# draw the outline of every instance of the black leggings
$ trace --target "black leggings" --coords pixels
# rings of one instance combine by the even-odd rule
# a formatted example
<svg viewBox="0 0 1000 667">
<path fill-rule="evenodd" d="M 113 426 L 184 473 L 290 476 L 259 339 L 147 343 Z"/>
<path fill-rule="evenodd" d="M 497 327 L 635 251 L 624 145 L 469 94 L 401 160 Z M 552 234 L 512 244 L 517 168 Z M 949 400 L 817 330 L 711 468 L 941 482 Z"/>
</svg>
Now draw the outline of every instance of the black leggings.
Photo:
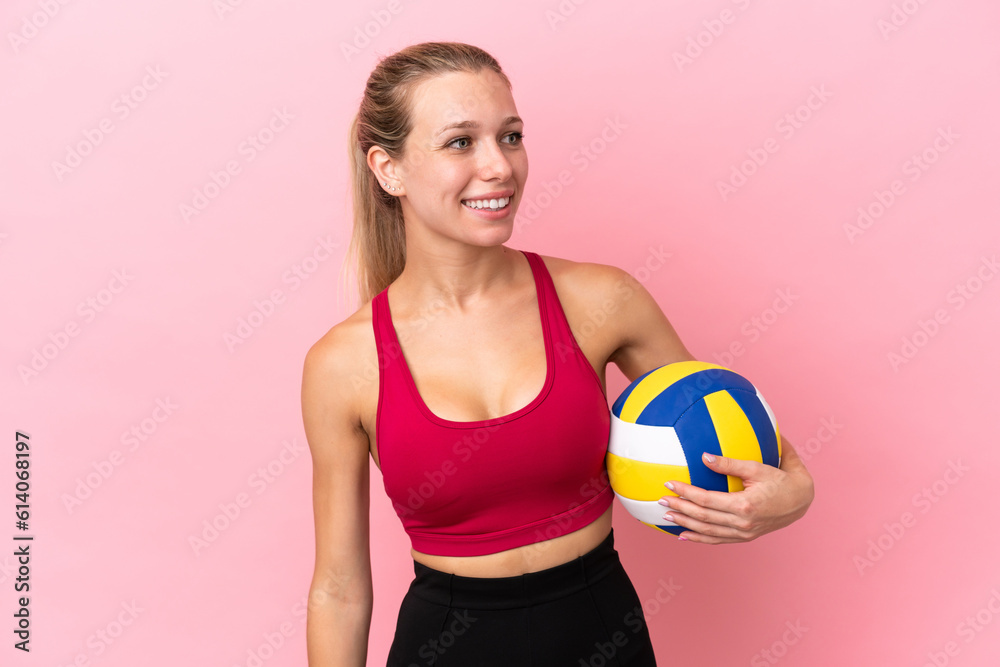
<svg viewBox="0 0 1000 667">
<path fill-rule="evenodd" d="M 466 577 L 441 572 L 414 561 L 415 577 L 402 601 L 386 667 L 489 667 L 493 666 L 596 667 L 655 667 L 656 663 L 640 600 L 614 548 L 613 529 L 604 541 L 589 553 L 563 564 L 545 570 L 512 577 L 492 578 Z"/>
</svg>

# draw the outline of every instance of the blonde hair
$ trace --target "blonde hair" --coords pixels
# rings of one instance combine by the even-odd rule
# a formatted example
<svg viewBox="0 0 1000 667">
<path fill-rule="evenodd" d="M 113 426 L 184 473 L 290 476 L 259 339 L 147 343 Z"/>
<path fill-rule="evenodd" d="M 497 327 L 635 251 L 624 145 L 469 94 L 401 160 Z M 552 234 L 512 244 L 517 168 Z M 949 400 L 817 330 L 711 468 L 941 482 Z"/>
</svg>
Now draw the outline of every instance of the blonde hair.
<svg viewBox="0 0 1000 667">
<path fill-rule="evenodd" d="M 487 68 L 498 74 L 509 89 L 512 85 L 494 57 L 478 47 L 458 42 L 427 42 L 409 46 L 380 60 L 368 78 L 362 100 L 349 129 L 348 151 L 351 174 L 351 189 L 353 229 L 344 269 L 354 264 L 360 306 L 367 302 L 393 282 L 402 272 L 405 262 L 405 235 L 402 208 L 398 197 L 392 196 L 381 187 L 367 163 L 368 150 L 374 145 L 380 146 L 392 159 L 401 159 L 406 139 L 412 128 L 412 94 L 417 84 L 429 78 L 451 72 L 467 72 L 475 74 Z"/>
</svg>

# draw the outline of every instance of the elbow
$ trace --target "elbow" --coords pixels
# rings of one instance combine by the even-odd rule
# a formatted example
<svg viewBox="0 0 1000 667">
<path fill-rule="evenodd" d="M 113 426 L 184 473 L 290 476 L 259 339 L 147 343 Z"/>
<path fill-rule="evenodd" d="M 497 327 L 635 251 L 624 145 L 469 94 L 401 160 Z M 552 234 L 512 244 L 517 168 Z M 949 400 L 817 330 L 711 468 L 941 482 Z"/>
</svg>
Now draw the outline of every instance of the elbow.
<svg viewBox="0 0 1000 667">
<path fill-rule="evenodd" d="M 308 605 L 309 609 L 327 608 L 333 605 L 340 606 L 366 607 L 370 608 L 373 603 L 373 587 L 371 577 L 355 577 L 344 575 L 328 574 L 314 577 L 309 589 Z"/>
</svg>

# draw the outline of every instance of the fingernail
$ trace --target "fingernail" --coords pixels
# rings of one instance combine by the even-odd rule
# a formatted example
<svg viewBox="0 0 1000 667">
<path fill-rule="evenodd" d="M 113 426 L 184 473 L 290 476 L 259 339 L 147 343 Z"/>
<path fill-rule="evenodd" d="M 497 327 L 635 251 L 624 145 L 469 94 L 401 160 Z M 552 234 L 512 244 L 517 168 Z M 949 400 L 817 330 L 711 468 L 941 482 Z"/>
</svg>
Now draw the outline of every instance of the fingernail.
<svg viewBox="0 0 1000 667">
<path fill-rule="evenodd" d="M 657 502 L 665 507 L 669 507 L 670 506 L 669 502 L 665 499 L 661 499 Z"/>
<path fill-rule="evenodd" d="M 715 456 L 711 454 L 706 452 L 703 456 L 707 462 L 714 462 L 715 460 Z"/>
<path fill-rule="evenodd" d="M 663 519 L 671 522 L 674 523 L 673 519 L 671 514 L 668 513 L 663 516 Z"/>
<path fill-rule="evenodd" d="M 665 485 L 668 488 L 672 491 L 674 490 L 674 487 L 672 483 L 670 482 L 666 482 Z"/>
<path fill-rule="evenodd" d="M 687 538 L 682 535 L 678 537 L 679 541 L 688 541 Z"/>
</svg>

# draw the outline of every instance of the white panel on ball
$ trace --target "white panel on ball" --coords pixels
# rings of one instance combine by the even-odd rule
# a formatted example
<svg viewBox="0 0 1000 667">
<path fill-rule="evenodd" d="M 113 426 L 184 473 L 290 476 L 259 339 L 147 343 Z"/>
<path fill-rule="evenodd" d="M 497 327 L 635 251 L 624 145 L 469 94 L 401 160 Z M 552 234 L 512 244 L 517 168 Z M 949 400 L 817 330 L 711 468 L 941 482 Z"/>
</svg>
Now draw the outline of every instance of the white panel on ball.
<svg viewBox="0 0 1000 667">
<path fill-rule="evenodd" d="M 636 424 L 624 421 L 612 414 L 609 449 L 612 454 L 633 460 L 652 463 L 680 466 L 688 465 L 680 442 L 673 427 L 665 426 L 656 426 Z"/>
</svg>

